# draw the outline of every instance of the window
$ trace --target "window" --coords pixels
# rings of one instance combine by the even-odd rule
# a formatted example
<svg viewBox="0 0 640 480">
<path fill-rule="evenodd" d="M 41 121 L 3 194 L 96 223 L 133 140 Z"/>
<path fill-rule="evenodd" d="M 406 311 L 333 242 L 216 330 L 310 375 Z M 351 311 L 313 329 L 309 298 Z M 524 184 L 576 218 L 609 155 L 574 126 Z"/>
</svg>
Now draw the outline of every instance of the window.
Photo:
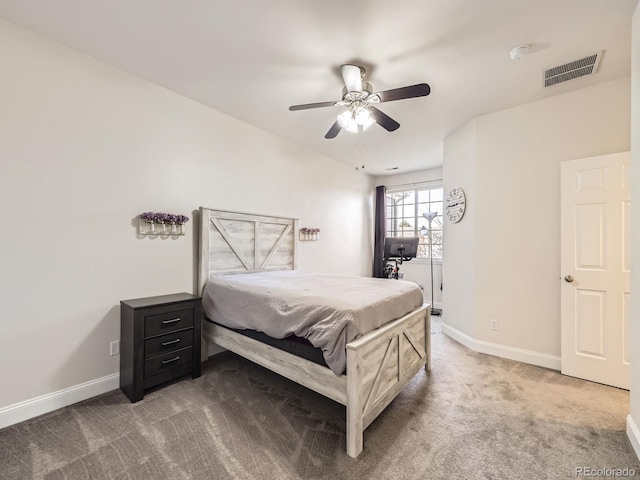
<svg viewBox="0 0 640 480">
<path fill-rule="evenodd" d="M 427 258 L 442 259 L 443 231 L 443 187 L 438 184 L 423 184 L 406 188 L 387 188 L 386 205 L 386 223 L 387 237 L 419 237 L 420 239 L 417 258 Z M 428 221 L 422 214 L 435 211 L 437 215 L 432 222 L 431 243 L 429 242 Z"/>
</svg>

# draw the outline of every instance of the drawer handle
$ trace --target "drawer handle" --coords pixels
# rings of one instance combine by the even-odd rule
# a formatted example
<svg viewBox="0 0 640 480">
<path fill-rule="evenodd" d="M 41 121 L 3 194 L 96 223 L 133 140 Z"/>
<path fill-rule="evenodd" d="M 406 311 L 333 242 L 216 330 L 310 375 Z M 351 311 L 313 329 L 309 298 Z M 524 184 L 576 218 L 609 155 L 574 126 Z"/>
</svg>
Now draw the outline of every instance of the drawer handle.
<svg viewBox="0 0 640 480">
<path fill-rule="evenodd" d="M 173 344 L 178 343 L 182 340 L 178 338 L 179 339 L 171 340 L 173 341 L 162 342 L 161 346 L 165 346 Z"/>
<path fill-rule="evenodd" d="M 174 362 L 180 359 L 180 356 L 177 356 L 171 359 L 165 360 L 164 360 L 160 363 L 165 364 L 166 364 Z"/>
<path fill-rule="evenodd" d="M 182 319 L 180 318 L 176 318 L 174 319 L 162 321 L 162 324 L 169 324 L 178 322 Z"/>
</svg>

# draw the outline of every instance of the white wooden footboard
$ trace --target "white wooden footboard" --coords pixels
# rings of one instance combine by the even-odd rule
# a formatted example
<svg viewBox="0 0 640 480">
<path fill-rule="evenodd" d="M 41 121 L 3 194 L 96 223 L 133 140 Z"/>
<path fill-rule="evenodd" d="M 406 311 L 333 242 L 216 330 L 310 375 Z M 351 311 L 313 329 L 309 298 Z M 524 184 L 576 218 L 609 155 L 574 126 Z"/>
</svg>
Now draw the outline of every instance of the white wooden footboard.
<svg viewBox="0 0 640 480">
<path fill-rule="evenodd" d="M 406 385 L 421 367 L 425 366 L 426 372 L 430 372 L 430 306 L 423 307 L 360 338 L 347 344 L 347 454 L 355 459 L 363 450 L 363 432 Z"/>
</svg>

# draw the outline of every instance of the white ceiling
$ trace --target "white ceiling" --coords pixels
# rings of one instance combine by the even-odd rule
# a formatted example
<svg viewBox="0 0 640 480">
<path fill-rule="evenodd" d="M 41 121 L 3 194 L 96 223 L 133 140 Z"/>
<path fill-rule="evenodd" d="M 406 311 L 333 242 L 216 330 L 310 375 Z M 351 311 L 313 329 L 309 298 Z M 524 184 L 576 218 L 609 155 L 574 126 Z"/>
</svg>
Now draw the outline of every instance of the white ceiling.
<svg viewBox="0 0 640 480">
<path fill-rule="evenodd" d="M 393 174 L 442 165 L 442 139 L 473 117 L 630 75 L 631 16 L 638 0 L 421 0 L 391 2 L 378 0 L 83 0 L 0 0 L 0 17 L 23 26 L 262 129 L 354 166 L 357 136 L 344 131 L 334 140 L 323 139 L 340 109 L 328 108 L 290 112 L 289 105 L 340 99 L 343 85 L 338 68 L 343 63 L 358 62 L 367 68 L 367 78 L 376 92 L 426 81 L 433 91 L 427 97 L 384 103 L 379 108 L 402 124 L 399 130 L 390 133 L 375 124 L 365 134 L 365 171 L 372 174 L 390 173 L 387 168 L 400 167 Z M 606 50 L 598 74 L 543 89 L 542 70 L 587 56 L 600 50 Z M 510 49 L 521 44 L 531 44 L 531 54 L 516 62 L 509 58 Z"/>
</svg>

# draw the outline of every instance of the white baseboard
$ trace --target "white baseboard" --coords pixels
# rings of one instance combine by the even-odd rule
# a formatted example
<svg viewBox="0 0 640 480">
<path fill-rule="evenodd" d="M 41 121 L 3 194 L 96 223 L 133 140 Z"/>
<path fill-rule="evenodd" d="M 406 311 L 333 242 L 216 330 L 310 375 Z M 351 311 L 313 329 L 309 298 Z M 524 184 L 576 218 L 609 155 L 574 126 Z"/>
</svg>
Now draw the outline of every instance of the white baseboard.
<svg viewBox="0 0 640 480">
<path fill-rule="evenodd" d="M 627 425 L 626 432 L 629 439 L 637 456 L 640 460 L 640 430 L 632 418 L 631 413 L 627 417 Z"/>
<path fill-rule="evenodd" d="M 0 429 L 58 409 L 90 398 L 110 391 L 119 388 L 119 373 L 115 373 L 104 377 L 31 399 L 14 404 L 6 407 L 0 408 Z"/>
<path fill-rule="evenodd" d="M 442 330 L 445 334 L 474 351 L 482 353 L 518 361 L 525 363 L 560 371 L 561 369 L 561 361 L 560 357 L 550 355 L 518 348 L 493 343 L 474 339 L 466 334 L 442 322 Z"/>
</svg>

